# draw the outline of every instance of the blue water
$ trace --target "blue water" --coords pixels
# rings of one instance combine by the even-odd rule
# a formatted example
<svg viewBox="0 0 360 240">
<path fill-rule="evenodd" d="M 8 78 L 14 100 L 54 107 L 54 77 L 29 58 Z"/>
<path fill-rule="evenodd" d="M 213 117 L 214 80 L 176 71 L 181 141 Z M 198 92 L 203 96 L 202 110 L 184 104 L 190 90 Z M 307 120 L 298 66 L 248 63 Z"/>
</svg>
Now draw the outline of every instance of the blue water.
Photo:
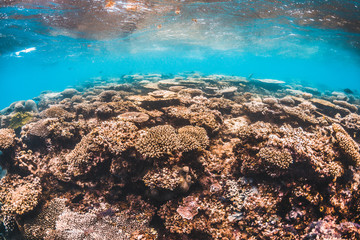
<svg viewBox="0 0 360 240">
<path fill-rule="evenodd" d="M 34 98 L 44 90 L 60 91 L 69 86 L 73 86 L 93 78 L 110 79 L 133 73 L 154 73 L 175 74 L 187 71 L 196 71 L 205 74 L 223 74 L 245 76 L 252 74 L 257 78 L 270 78 L 282 80 L 289 84 L 300 84 L 326 90 L 340 90 L 346 88 L 360 91 L 360 1 L 184 1 L 180 2 L 164 1 L 84 1 L 55 0 L 51 2 L 30 0 L 22 1 L 0 1 L 0 110 L 15 101 Z"/>
</svg>

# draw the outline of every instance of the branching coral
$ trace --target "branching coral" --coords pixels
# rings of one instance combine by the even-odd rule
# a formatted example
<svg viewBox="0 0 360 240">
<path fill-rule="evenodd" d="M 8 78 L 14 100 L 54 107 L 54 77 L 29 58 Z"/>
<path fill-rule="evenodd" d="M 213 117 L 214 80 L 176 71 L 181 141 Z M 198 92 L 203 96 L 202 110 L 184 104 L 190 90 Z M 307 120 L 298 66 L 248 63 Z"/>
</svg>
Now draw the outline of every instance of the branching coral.
<svg viewBox="0 0 360 240">
<path fill-rule="evenodd" d="M 0 129 L 0 150 L 4 150 L 9 148 L 13 146 L 14 146 L 15 142 L 15 133 L 13 129 L 9 129 L 3 128 L 5 129 Z"/>
<path fill-rule="evenodd" d="M 350 136 L 341 126 L 341 125 L 335 123 L 332 125 L 334 132 L 335 130 L 335 136 L 337 140 L 340 147 L 346 155 L 348 155 L 355 164 L 359 165 L 360 163 L 360 158 L 359 147 L 357 144 Z"/>
<path fill-rule="evenodd" d="M 264 167 L 265 172 L 271 176 L 276 176 L 280 175 L 283 171 L 287 170 L 292 163 L 293 163 L 293 159 L 289 150 L 285 149 L 279 149 L 271 147 L 265 147 L 261 149 L 260 150 L 258 154 L 262 162 L 261 163 L 262 167 Z"/>
<path fill-rule="evenodd" d="M 182 168 L 176 167 L 170 169 L 166 167 L 158 170 L 151 170 L 147 172 L 143 178 L 144 184 L 152 189 L 164 189 L 172 191 L 178 189 L 184 192 L 188 191 L 190 187 L 193 182 L 195 176 L 190 168 L 186 166 Z"/>
<path fill-rule="evenodd" d="M 64 161 L 66 172 L 64 176 L 58 175 L 61 179 L 66 179 L 66 176 L 72 176 L 74 177 L 83 175 L 90 171 L 92 167 L 96 166 L 99 162 L 103 161 L 107 154 L 120 154 L 131 147 L 135 144 L 137 126 L 130 122 L 116 121 L 107 121 L 95 128 L 88 134 L 82 138 L 82 139 L 69 154 L 65 156 Z"/>
<path fill-rule="evenodd" d="M 175 130 L 172 126 L 168 125 L 161 125 L 163 126 L 158 126 L 150 128 L 147 133 L 140 137 L 136 145 L 136 149 L 144 156 L 150 158 L 159 158 L 163 157 L 167 155 L 171 155 L 173 152 L 178 150 L 180 146 L 180 141 L 177 135 Z"/>
<path fill-rule="evenodd" d="M 180 138 L 181 144 L 181 149 L 186 152 L 199 149 L 204 149 L 208 146 L 209 142 L 209 140 L 205 129 L 200 127 L 188 126 L 186 126 L 179 129 L 178 130 L 178 137 Z"/>
<path fill-rule="evenodd" d="M 1 213 L 6 215 L 7 214 L 11 215 L 13 214 L 18 215 L 22 215 L 29 212 L 34 209 L 37 205 L 41 196 L 42 188 L 40 184 L 40 179 L 30 176 L 25 178 L 15 175 L 7 175 L 1 180 L 0 189 L 0 193 Z"/>
</svg>

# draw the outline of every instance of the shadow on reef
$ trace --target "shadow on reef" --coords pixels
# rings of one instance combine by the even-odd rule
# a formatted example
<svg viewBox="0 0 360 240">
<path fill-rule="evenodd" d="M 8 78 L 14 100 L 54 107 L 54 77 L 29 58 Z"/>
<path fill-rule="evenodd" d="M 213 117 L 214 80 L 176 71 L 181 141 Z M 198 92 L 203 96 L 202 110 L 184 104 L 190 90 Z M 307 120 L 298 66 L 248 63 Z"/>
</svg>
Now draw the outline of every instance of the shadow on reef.
<svg viewBox="0 0 360 240">
<path fill-rule="evenodd" d="M 0 116 L 0 161 L 7 174 L 0 182 L 0 230 L 4 239 L 255 239 L 360 239 L 359 214 L 360 156 L 358 143 L 360 130 L 359 97 L 352 92 L 322 93 L 313 88 L 286 85 L 280 81 L 269 79 L 249 79 L 240 77 L 217 75 L 204 76 L 196 73 L 180 75 L 125 75 L 120 80 L 88 84 L 75 89 L 67 89 L 60 93 L 45 92 L 34 100 L 38 102 L 20 101 L 5 109 Z M 21 116 L 32 116 L 24 121 L 13 122 Z"/>
</svg>

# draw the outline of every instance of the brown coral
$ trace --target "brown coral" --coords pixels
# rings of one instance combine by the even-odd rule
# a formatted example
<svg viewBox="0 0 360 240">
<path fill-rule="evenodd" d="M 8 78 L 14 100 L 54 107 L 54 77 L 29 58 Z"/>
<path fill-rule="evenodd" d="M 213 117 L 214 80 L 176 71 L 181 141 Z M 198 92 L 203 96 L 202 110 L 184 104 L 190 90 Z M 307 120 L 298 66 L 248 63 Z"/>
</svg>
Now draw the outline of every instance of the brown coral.
<svg viewBox="0 0 360 240">
<path fill-rule="evenodd" d="M 175 130 L 172 126 L 168 125 L 161 125 L 163 126 L 158 126 L 150 128 L 137 142 L 136 147 L 139 152 L 146 157 L 151 158 L 159 158 L 163 157 L 167 155 L 171 155 L 173 152 L 178 150 L 180 146 L 180 142 L 177 135 Z"/>
<path fill-rule="evenodd" d="M 13 129 L 9 129 L 3 128 L 5 129 L 0 129 L 0 150 L 4 150 L 10 148 L 8 147 L 12 147 L 15 143 L 15 131 Z"/>
<path fill-rule="evenodd" d="M 176 167 L 172 168 L 172 169 L 165 167 L 161 169 L 156 169 L 148 171 L 143 178 L 144 184 L 152 189 L 164 189 L 168 190 L 173 191 L 178 188 L 180 190 L 184 192 L 188 191 L 190 187 L 193 182 L 194 175 L 189 168 L 186 166 L 182 168 Z"/>
<path fill-rule="evenodd" d="M 291 164 L 293 163 L 293 159 L 289 150 L 285 149 L 279 149 L 271 147 L 265 147 L 261 149 L 260 150 L 258 154 L 262 161 L 265 168 L 265 170 L 270 176 L 274 176 L 278 174 L 277 171 L 282 171 L 288 169 Z"/>
<path fill-rule="evenodd" d="M 31 176 L 23 178 L 17 175 L 8 175 L 1 180 L 0 189 L 0 196 L 1 210 L 2 214 L 10 214 L 22 215 L 34 209 L 37 205 L 41 196 L 42 189 L 39 178 L 34 178 Z"/>
<path fill-rule="evenodd" d="M 209 144 L 209 140 L 205 129 L 200 127 L 188 126 L 186 126 L 179 129 L 178 130 L 178 135 L 180 139 L 181 143 L 181 147 L 183 151 L 187 152 L 189 151 L 201 149 L 205 149 Z"/>
<path fill-rule="evenodd" d="M 335 123 L 332 125 L 334 132 L 335 130 L 335 136 L 337 140 L 340 147 L 346 155 L 348 155 L 355 164 L 360 164 L 360 158 L 359 147 L 357 144 L 350 136 L 341 126 L 341 125 Z"/>
<path fill-rule="evenodd" d="M 137 126 L 130 122 L 116 121 L 105 121 L 99 126 L 95 128 L 88 134 L 82 138 L 82 139 L 69 154 L 64 157 L 62 169 L 66 170 L 63 177 L 61 171 L 57 171 L 56 175 L 64 180 L 69 176 L 79 176 L 85 174 L 90 171 L 92 167 L 96 166 L 99 162 L 103 161 L 107 154 L 120 154 L 131 147 L 135 144 Z"/>
<path fill-rule="evenodd" d="M 41 207 L 36 215 L 25 219 L 24 228 L 24 234 L 26 238 L 30 240 L 47 239 L 52 239 L 49 235 L 51 232 L 55 230 L 56 222 L 60 216 L 66 208 L 65 203 L 66 199 L 54 198 L 47 204 Z"/>
</svg>

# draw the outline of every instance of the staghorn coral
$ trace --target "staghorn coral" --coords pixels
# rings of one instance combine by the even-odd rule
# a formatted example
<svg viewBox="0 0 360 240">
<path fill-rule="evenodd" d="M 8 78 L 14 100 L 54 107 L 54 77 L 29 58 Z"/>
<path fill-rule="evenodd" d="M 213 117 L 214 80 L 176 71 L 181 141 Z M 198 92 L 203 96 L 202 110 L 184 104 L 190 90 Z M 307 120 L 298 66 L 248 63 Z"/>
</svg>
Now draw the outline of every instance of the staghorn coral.
<svg viewBox="0 0 360 240">
<path fill-rule="evenodd" d="M 159 158 L 170 155 L 174 152 L 178 150 L 180 146 L 180 141 L 177 135 L 175 130 L 172 126 L 168 125 L 163 125 L 161 126 L 156 126 L 151 128 L 142 136 L 138 140 L 136 145 L 136 149 L 144 156 L 148 158 Z"/>
<path fill-rule="evenodd" d="M 345 154 L 348 155 L 355 164 L 358 165 L 360 164 L 360 158 L 359 147 L 357 144 L 350 136 L 341 126 L 341 125 L 335 123 L 332 125 L 334 132 L 335 130 L 335 136 L 340 147 Z"/>
<path fill-rule="evenodd" d="M 0 189 L 1 214 L 6 215 L 22 215 L 29 212 L 34 209 L 37 205 L 41 196 L 42 188 L 40 183 L 40 179 L 32 176 L 30 176 L 23 178 L 17 175 L 7 175 L 1 180 Z"/>
<path fill-rule="evenodd" d="M 0 129 L 0 150 L 4 150 L 9 148 L 13 146 L 14 146 L 15 142 L 15 131 L 13 129 L 9 129 L 3 128 L 4 129 Z"/>
<path fill-rule="evenodd" d="M 205 129 L 200 127 L 188 126 L 186 126 L 179 129 L 178 130 L 178 136 L 180 140 L 181 144 L 181 149 L 186 152 L 194 150 L 205 149 L 209 144 L 209 140 Z"/>
</svg>

